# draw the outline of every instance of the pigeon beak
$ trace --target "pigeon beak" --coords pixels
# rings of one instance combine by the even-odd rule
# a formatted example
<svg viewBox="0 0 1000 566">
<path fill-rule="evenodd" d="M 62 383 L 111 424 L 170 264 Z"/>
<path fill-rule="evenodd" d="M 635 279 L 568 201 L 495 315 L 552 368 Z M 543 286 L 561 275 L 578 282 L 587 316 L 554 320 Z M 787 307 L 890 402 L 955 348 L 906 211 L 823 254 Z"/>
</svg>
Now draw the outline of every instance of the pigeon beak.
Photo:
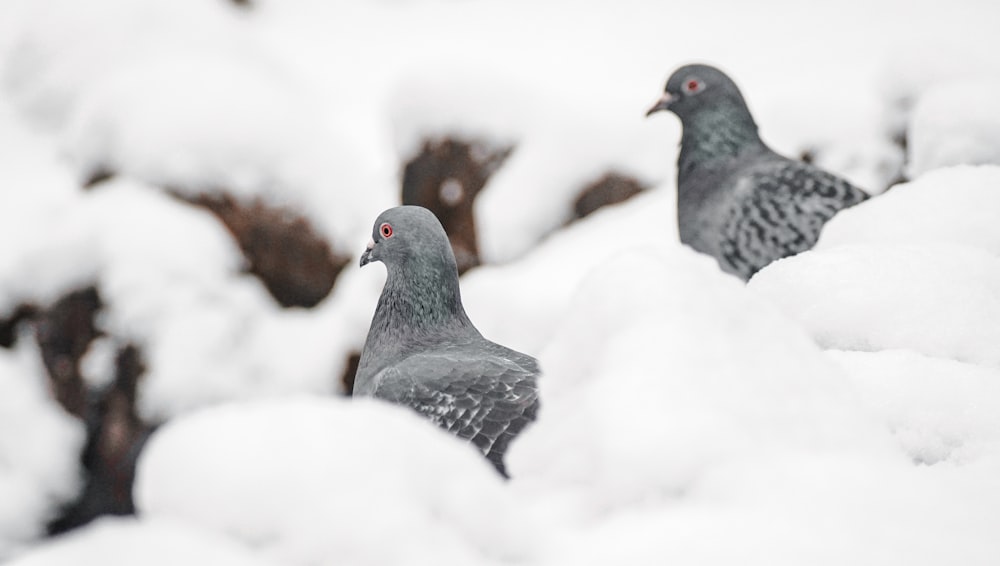
<svg viewBox="0 0 1000 566">
<path fill-rule="evenodd" d="M 365 250 L 362 254 L 360 258 L 360 266 L 362 267 L 374 260 L 372 258 L 372 253 L 375 243 L 373 239 L 369 239 Z"/>
<path fill-rule="evenodd" d="M 663 96 L 646 112 L 646 117 L 647 117 L 656 112 L 669 109 L 670 105 L 674 102 L 675 98 L 674 96 L 667 92 L 664 92 Z"/>
</svg>

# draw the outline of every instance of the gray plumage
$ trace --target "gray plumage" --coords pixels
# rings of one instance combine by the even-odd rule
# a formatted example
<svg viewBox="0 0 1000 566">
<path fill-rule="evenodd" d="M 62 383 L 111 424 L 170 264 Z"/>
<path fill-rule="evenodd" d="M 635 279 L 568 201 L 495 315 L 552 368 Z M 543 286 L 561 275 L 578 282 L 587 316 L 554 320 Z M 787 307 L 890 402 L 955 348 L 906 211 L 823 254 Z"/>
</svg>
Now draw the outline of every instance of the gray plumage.
<svg viewBox="0 0 1000 566">
<path fill-rule="evenodd" d="M 361 258 L 361 265 L 380 260 L 386 265 L 387 279 L 376 308 L 357 371 L 353 392 L 358 396 L 372 396 L 412 408 L 441 427 L 477 446 L 502 475 L 506 476 L 503 457 L 511 440 L 535 419 L 539 405 L 536 381 L 540 371 L 536 359 L 485 339 L 467 317 L 461 300 L 457 264 L 445 231 L 433 213 L 419 206 L 401 206 L 384 211 L 375 222 L 371 241 Z"/>
<path fill-rule="evenodd" d="M 840 210 L 867 199 L 868 195 L 848 182 L 811 165 L 781 156 L 764 144 L 744 99 L 734 82 L 720 70 L 706 65 L 687 65 L 676 70 L 667 81 L 664 95 L 646 114 L 668 109 L 681 119 L 683 129 L 677 171 L 678 226 L 682 242 L 701 252 L 714 256 L 723 270 L 748 280 L 754 273 L 773 261 L 811 248 L 819 237 L 823 225 Z"/>
</svg>

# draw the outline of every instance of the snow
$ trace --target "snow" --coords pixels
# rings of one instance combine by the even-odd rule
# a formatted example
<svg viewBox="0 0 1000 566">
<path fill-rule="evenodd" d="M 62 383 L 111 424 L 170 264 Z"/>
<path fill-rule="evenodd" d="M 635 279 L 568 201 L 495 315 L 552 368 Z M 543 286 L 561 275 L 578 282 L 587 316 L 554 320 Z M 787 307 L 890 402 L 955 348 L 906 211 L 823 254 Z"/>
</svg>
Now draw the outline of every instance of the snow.
<svg viewBox="0 0 1000 566">
<path fill-rule="evenodd" d="M 19 242 L 18 246 L 7 246 L 0 255 L 0 311 L 6 316 L 18 303 L 31 298 L 45 302 L 55 301 L 69 287 L 80 285 L 95 275 L 81 268 L 75 257 L 77 251 L 74 240 L 59 241 L 60 235 L 48 233 L 43 229 L 51 223 L 58 224 L 78 201 L 71 175 L 62 166 L 53 150 L 51 141 L 26 124 L 4 99 L 0 98 L 0 184 L 4 188 L 0 194 L 0 237 L 6 242 Z"/>
<path fill-rule="evenodd" d="M 30 338 L 24 335 L 17 348 L 11 351 L 0 350 L 0 479 L 0 561 L 43 533 L 46 522 L 55 516 L 59 506 L 75 496 L 80 482 L 79 455 L 84 439 L 83 426 L 64 412 L 49 396 L 40 365 L 40 357 Z"/>
<path fill-rule="evenodd" d="M 45 307 L 69 292 L 94 284 L 104 304 L 82 371 L 91 388 L 108 383 L 119 348 L 137 344 L 146 370 L 138 385 L 139 417 L 160 427 L 140 460 L 139 519 L 105 520 L 59 540 L 42 539 L 44 523 L 77 489 L 83 428 L 54 406 L 29 335 L 0 355 L 0 553 L 28 564 L 184 561 L 253 564 L 517 563 L 996 564 L 1000 558 L 1000 457 L 996 383 L 1000 369 L 1000 259 L 996 103 L 999 4 L 965 0 L 942 5 L 884 0 L 829 4 L 708 2 L 496 2 L 260 0 L 250 8 L 192 0 L 7 0 L 0 13 L 0 319 L 25 302 Z M 448 134 L 515 148 L 475 201 L 482 265 L 462 276 L 466 311 L 485 336 L 541 358 L 543 416 L 510 449 L 512 480 L 502 484 L 479 455 L 402 410 L 335 399 L 348 355 L 361 349 L 385 271 L 356 267 L 375 216 L 397 202 L 400 170 L 426 139 Z M 694 60 L 719 64 L 741 85 L 766 141 L 785 154 L 813 153 L 817 163 L 878 194 L 903 173 L 916 176 L 829 222 L 816 250 L 773 264 L 744 286 L 677 242 L 673 169 L 680 126 L 673 116 L 642 117 L 673 68 Z M 253 198 L 300 213 L 351 260 L 329 297 L 314 309 L 281 309 L 252 275 L 231 236 L 215 217 L 168 194 Z M 651 190 L 564 227 L 578 191 L 611 170 L 634 176 Z M 85 191 L 80 183 L 103 167 L 118 175 Z M 891 138 L 908 134 L 909 154 Z"/>
<path fill-rule="evenodd" d="M 288 140 L 293 148 L 315 146 L 317 140 L 310 138 L 303 120 L 307 114 L 296 111 L 304 104 L 289 85 L 289 78 L 275 72 L 267 73 L 263 64 L 250 65 L 253 59 L 232 54 L 187 52 L 181 51 L 150 58 L 131 68 L 125 67 L 93 88 L 81 103 L 69 132 L 71 157 L 83 174 L 100 167 L 167 186 L 189 184 L 200 187 L 216 183 L 241 193 L 272 184 L 285 172 L 272 170 L 281 157 L 274 153 L 290 150 L 279 145 L 280 140 Z M 233 91 L 243 93 L 238 99 L 231 99 Z"/>
<path fill-rule="evenodd" d="M 80 373 L 87 387 L 95 390 L 99 390 L 111 385 L 114 381 L 116 370 L 116 358 L 121 350 L 125 345 L 119 343 L 116 339 L 106 336 L 101 336 L 92 341 L 80 361 Z"/>
<path fill-rule="evenodd" d="M 215 407 L 167 424 L 151 441 L 140 464 L 135 491 L 138 508 L 143 517 L 178 519 L 239 540 L 276 563 L 346 564 L 488 564 L 520 559 L 531 545 L 530 522 L 518 515 L 501 479 L 471 445 L 459 444 L 418 416 L 379 401 L 350 401 L 304 397 L 280 401 L 268 401 Z"/>
<path fill-rule="evenodd" d="M 4 66 L 3 83 L 11 99 L 48 127 L 57 128 L 67 119 L 82 96 L 109 72 L 134 60 L 140 60 L 151 52 L 172 46 L 210 46 L 238 40 L 233 13 L 220 5 L 189 0 L 178 1 L 154 0 L 137 3 L 126 0 L 102 0 L 85 7 L 71 0 L 49 0 L 41 4 L 29 1 L 11 2 L 9 8 L 15 17 L 4 21 L 5 48 L 10 51 Z"/>
<path fill-rule="evenodd" d="M 913 461 L 931 465 L 944 462 L 960 465 L 997 457 L 997 444 L 1000 440 L 1000 370 L 984 366 L 929 357 L 907 350 L 887 350 L 878 352 L 831 351 L 827 354 L 847 371 L 865 402 L 886 425 Z"/>
<path fill-rule="evenodd" d="M 1000 166 L 956 166 L 928 172 L 917 180 L 897 186 L 885 194 L 839 213 L 825 225 L 816 248 L 823 250 L 850 244 L 910 244 L 914 245 L 944 243 L 972 247 L 1000 255 L 1000 232 L 996 228 L 996 210 L 1000 210 Z"/>
<path fill-rule="evenodd" d="M 127 565 L 141 564 L 152 566 L 188 563 L 208 563 L 220 566 L 266 566 L 270 564 L 248 550 L 224 538 L 174 522 L 115 518 L 104 518 L 80 530 L 64 536 L 45 546 L 27 553 L 10 562 L 9 566 L 50 566 L 90 564 Z"/>
<path fill-rule="evenodd" d="M 609 509 L 672 500 L 696 489 L 705 475 L 734 461 L 753 461 L 778 454 L 846 449 L 863 453 L 883 449 L 888 445 L 862 411 L 840 375 L 804 333 L 697 254 L 687 249 L 638 249 L 604 263 L 584 281 L 558 334 L 540 356 L 547 373 L 541 390 L 546 418 L 527 432 L 510 453 L 510 471 L 525 483 L 542 483 L 548 492 L 578 485 L 598 517 Z"/>
<path fill-rule="evenodd" d="M 971 33 L 955 41 L 929 41 L 925 38 L 910 37 L 904 40 L 885 56 L 876 84 L 882 95 L 886 116 L 882 123 L 891 134 L 905 134 L 908 130 L 914 107 L 923 95 L 929 91 L 945 85 L 1000 77 L 1000 61 L 990 55 L 990 39 L 977 33 Z M 941 17 L 936 28 L 936 34 L 961 33 L 960 11 L 967 10 L 965 16 L 967 23 L 982 16 L 972 3 L 961 7 L 955 12 L 942 13 L 938 10 L 936 15 Z M 948 113 L 964 113 L 970 110 L 951 107 Z M 948 22 L 949 15 L 956 17 Z"/>
<path fill-rule="evenodd" d="M 662 244 L 668 246 L 680 246 L 675 226 L 662 226 L 662 219 L 671 217 L 675 208 L 673 195 L 665 190 L 652 190 L 619 205 L 598 211 L 584 222 L 576 223 L 546 239 L 514 265 L 487 265 L 471 271 L 462 278 L 463 301 L 471 318 L 488 338 L 524 351 L 537 352 L 542 349 L 570 310 L 574 292 L 590 271 L 607 259 L 628 251 L 636 245 L 635 227 L 654 226 L 661 228 Z"/>
<path fill-rule="evenodd" d="M 909 131 L 909 174 L 915 178 L 931 170 L 962 164 L 991 164 L 1000 165 L 1000 72 L 996 78 L 960 81 L 954 81 L 930 88 L 919 97 L 913 110 Z"/>
<path fill-rule="evenodd" d="M 64 149 L 82 181 L 98 171 L 110 171 L 191 196 L 223 190 L 246 201 L 257 197 L 304 212 L 343 251 L 353 251 L 345 245 L 363 226 L 355 218 L 370 216 L 392 201 L 387 197 L 347 207 L 341 191 L 329 191 L 330 186 L 353 190 L 362 184 L 365 173 L 350 165 L 332 169 L 327 156 L 341 154 L 345 164 L 351 164 L 350 148 L 341 146 L 321 126 L 321 109 L 286 71 L 244 52 L 173 49 L 167 54 L 151 56 L 138 63 L 121 68 L 96 85 L 84 96 L 66 129 Z"/>
<path fill-rule="evenodd" d="M 997 505 L 995 471 L 885 466 L 836 458 L 800 462 L 778 461 L 738 476 L 719 474 L 707 482 L 737 487 L 729 502 L 706 496 L 699 501 L 655 507 L 617 516 L 566 540 L 550 563 L 595 565 L 615 562 L 655 564 L 664 561 L 687 564 L 840 564 L 853 562 L 878 565 L 951 563 L 991 564 L 997 555 L 995 538 L 996 512 L 989 507 Z M 986 494 L 987 500 L 977 499 L 977 494 Z"/>
<path fill-rule="evenodd" d="M 996 291 L 1000 286 L 1000 257 L 974 248 L 947 244 L 843 246 L 821 251 L 816 250 L 778 261 L 763 269 L 751 280 L 749 287 L 775 303 L 789 316 L 800 323 L 823 348 L 868 351 L 907 349 L 930 356 L 1000 367 L 1000 298 Z"/>
<path fill-rule="evenodd" d="M 751 280 L 749 287 L 767 297 L 804 326 L 824 348 L 878 352 L 900 348 L 928 356 L 996 367 L 1000 365 L 1000 323 L 1000 298 L 996 293 L 1000 280 L 1000 232 L 997 228 L 994 211 L 1000 209 L 1000 167 L 959 165 L 929 171 L 913 182 L 898 185 L 889 192 L 843 212 L 827 223 L 816 249 L 769 265 Z"/>
</svg>

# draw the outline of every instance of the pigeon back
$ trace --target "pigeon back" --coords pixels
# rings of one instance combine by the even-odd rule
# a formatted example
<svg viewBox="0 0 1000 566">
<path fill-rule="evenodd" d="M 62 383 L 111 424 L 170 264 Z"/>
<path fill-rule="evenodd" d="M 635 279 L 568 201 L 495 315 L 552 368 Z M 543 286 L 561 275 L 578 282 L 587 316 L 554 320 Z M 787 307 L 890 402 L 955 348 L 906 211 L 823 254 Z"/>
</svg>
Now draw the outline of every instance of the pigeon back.
<svg viewBox="0 0 1000 566">
<path fill-rule="evenodd" d="M 735 274 L 746 280 L 771 262 L 812 248 L 818 239 L 825 223 L 842 209 L 856 204 L 868 198 L 866 193 L 840 178 L 807 164 L 790 160 L 774 154 L 774 158 L 756 161 L 739 170 L 729 189 L 729 204 L 719 212 L 723 215 L 720 235 L 719 263 L 725 271 Z"/>
<path fill-rule="evenodd" d="M 503 459 L 510 442 L 536 417 L 539 405 L 536 380 L 539 372 L 535 359 L 489 342 L 490 347 L 454 347 L 418 353 L 384 369 L 375 377 L 374 396 L 396 404 L 407 406 L 458 437 L 471 441 L 489 460 L 503 476 L 507 476 Z"/>
</svg>

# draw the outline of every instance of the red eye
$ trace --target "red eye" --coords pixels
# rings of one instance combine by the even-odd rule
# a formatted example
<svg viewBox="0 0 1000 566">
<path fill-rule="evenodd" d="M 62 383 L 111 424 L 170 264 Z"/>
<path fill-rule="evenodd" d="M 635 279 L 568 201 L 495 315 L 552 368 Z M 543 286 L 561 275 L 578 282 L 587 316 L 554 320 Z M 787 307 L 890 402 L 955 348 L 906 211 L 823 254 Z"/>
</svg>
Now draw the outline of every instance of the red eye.
<svg viewBox="0 0 1000 566">
<path fill-rule="evenodd" d="M 690 79 L 685 85 L 685 89 L 689 92 L 694 92 L 699 91 L 702 85 L 699 81 L 695 79 Z"/>
<path fill-rule="evenodd" d="M 388 223 L 381 223 L 379 230 L 381 235 L 385 238 L 390 238 L 393 234 L 393 230 L 392 226 Z"/>
</svg>

